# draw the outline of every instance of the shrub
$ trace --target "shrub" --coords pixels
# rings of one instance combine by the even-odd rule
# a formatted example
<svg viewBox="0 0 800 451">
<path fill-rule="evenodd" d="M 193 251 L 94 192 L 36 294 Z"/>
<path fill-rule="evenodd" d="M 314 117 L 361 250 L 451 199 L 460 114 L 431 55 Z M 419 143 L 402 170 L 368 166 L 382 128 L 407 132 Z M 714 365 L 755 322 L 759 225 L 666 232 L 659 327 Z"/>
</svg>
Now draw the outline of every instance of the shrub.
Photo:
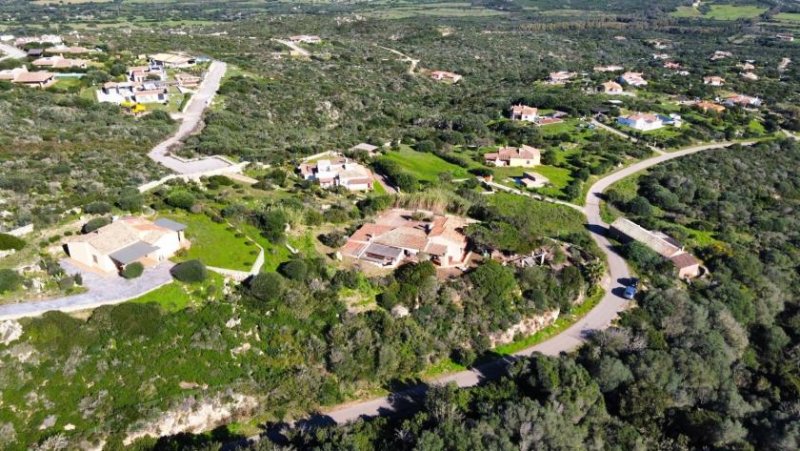
<svg viewBox="0 0 800 451">
<path fill-rule="evenodd" d="M 250 294 L 257 299 L 264 301 L 272 299 L 280 299 L 283 293 L 283 279 L 278 275 L 274 273 L 261 273 L 252 278 L 249 284 Z"/>
<path fill-rule="evenodd" d="M 105 214 L 110 212 L 112 207 L 109 203 L 100 201 L 96 201 L 88 204 L 83 209 L 85 213 L 92 214 Z"/>
<path fill-rule="evenodd" d="M 17 289 L 22 284 L 23 278 L 15 271 L 11 269 L 0 269 L 0 293 L 4 293 L 8 291 L 13 291 Z"/>
<path fill-rule="evenodd" d="M 196 201 L 195 196 L 191 193 L 187 191 L 183 190 L 177 190 L 172 192 L 167 196 L 166 201 L 168 205 L 186 210 L 190 210 Z"/>
<path fill-rule="evenodd" d="M 207 270 L 204 264 L 198 260 L 189 260 L 173 267 L 171 273 L 174 278 L 185 283 L 198 283 L 204 281 L 207 277 Z"/>
<path fill-rule="evenodd" d="M 303 259 L 294 259 L 282 264 L 279 268 L 279 272 L 285 277 L 292 280 L 300 281 L 305 280 L 308 274 L 308 265 Z"/>
<path fill-rule="evenodd" d="M 94 231 L 98 229 L 111 223 L 111 219 L 107 217 L 101 217 L 99 218 L 95 218 L 88 221 L 82 228 L 82 233 L 86 234 Z"/>
<path fill-rule="evenodd" d="M 145 267 L 139 262 L 134 262 L 129 264 L 122 270 L 121 275 L 126 279 L 132 279 L 140 277 L 143 273 Z"/>
<path fill-rule="evenodd" d="M 213 175 L 208 178 L 208 183 L 213 183 L 219 186 L 229 186 L 234 184 L 233 180 L 223 175 Z"/>
<path fill-rule="evenodd" d="M 334 231 L 327 234 L 323 234 L 319 236 L 319 240 L 324 244 L 329 247 L 333 248 L 337 248 L 341 247 L 345 244 L 347 240 L 347 236 L 343 233 L 339 231 Z"/>
<path fill-rule="evenodd" d="M 15 236 L 3 233 L 0 233 L 0 251 L 11 250 L 21 250 L 26 245 L 25 241 Z"/>
</svg>

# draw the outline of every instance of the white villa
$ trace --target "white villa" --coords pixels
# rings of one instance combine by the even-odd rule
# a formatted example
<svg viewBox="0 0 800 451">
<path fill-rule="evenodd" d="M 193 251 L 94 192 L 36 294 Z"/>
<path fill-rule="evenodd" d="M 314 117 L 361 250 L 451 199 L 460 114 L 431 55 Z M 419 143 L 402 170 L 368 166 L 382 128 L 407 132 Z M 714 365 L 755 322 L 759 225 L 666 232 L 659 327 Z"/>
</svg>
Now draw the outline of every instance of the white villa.
<svg viewBox="0 0 800 451">
<path fill-rule="evenodd" d="M 600 88 L 601 92 L 610 95 L 618 95 L 624 93 L 623 87 L 619 83 L 612 81 L 607 81 L 602 84 Z"/>
<path fill-rule="evenodd" d="M 528 106 L 520 104 L 512 106 L 511 111 L 511 119 L 529 122 L 535 122 L 539 119 L 538 108 Z"/>
<path fill-rule="evenodd" d="M 662 120 L 658 115 L 650 113 L 635 113 L 630 115 L 617 117 L 617 121 L 619 124 L 643 131 L 650 131 L 662 128 L 664 124 Z"/>
<path fill-rule="evenodd" d="M 484 160 L 485 164 L 500 167 L 533 167 L 541 164 L 541 150 L 528 145 L 523 145 L 519 148 L 513 147 L 507 147 L 501 148 L 496 152 L 488 153 L 484 155 Z"/>
<path fill-rule="evenodd" d="M 371 171 L 362 165 L 343 157 L 338 157 L 333 159 L 324 159 L 309 163 L 304 163 L 299 166 L 298 170 L 303 179 L 316 181 L 324 188 L 329 188 L 338 186 L 342 186 L 351 191 L 366 191 L 372 189 L 374 180 Z"/>
</svg>

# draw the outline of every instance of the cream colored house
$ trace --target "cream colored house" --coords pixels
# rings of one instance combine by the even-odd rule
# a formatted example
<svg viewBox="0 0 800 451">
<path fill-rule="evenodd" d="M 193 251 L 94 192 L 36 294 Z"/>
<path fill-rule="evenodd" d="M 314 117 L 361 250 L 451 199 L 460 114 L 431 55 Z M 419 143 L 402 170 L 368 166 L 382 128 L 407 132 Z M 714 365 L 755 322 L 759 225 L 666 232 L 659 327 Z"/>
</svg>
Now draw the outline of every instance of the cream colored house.
<svg viewBox="0 0 800 451">
<path fill-rule="evenodd" d="M 118 272 L 131 263 L 138 262 L 146 266 L 153 266 L 171 257 L 180 249 L 189 247 L 190 243 L 184 236 L 185 225 L 166 219 L 159 219 L 154 222 L 138 217 L 125 217 L 117 220 L 92 232 L 72 237 L 65 244 L 68 255 L 80 264 L 109 273 Z"/>
<path fill-rule="evenodd" d="M 505 147 L 500 149 L 496 152 L 484 154 L 484 162 L 488 165 L 493 165 L 499 167 L 533 167 L 541 164 L 541 150 L 527 145 L 523 145 L 519 148 L 511 147 Z"/>
</svg>

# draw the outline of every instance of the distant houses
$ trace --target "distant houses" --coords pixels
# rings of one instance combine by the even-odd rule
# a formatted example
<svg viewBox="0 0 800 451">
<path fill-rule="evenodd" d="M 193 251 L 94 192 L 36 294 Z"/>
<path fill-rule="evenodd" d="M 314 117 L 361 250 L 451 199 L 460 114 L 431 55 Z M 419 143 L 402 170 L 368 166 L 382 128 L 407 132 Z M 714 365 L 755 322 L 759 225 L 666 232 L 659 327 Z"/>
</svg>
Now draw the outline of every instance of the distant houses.
<svg viewBox="0 0 800 451">
<path fill-rule="evenodd" d="M 756 81 L 760 78 L 755 73 L 751 72 L 742 72 L 744 73 L 740 73 L 741 78 L 751 81 Z"/>
<path fill-rule="evenodd" d="M 678 271 L 679 278 L 693 278 L 700 275 L 700 262 L 693 256 L 684 250 L 682 246 L 677 241 L 665 234 L 658 232 L 652 232 L 625 218 L 619 218 L 610 225 L 610 235 L 615 238 L 623 242 L 636 241 L 644 245 L 657 253 L 666 259 L 671 261 Z"/>
<path fill-rule="evenodd" d="M 354 152 L 364 152 L 371 157 L 376 155 L 380 151 L 380 147 L 367 143 L 360 143 L 348 149 L 349 151 Z"/>
<path fill-rule="evenodd" d="M 448 82 L 454 84 L 458 82 L 462 79 L 462 76 L 453 72 L 437 70 L 431 72 L 430 76 L 433 80 L 440 81 Z"/>
<path fill-rule="evenodd" d="M 538 108 L 532 107 L 525 105 L 519 104 L 511 107 L 511 119 L 516 120 L 530 122 L 535 122 L 539 119 Z"/>
<path fill-rule="evenodd" d="M 463 231 L 471 220 L 455 216 L 433 215 L 428 218 L 418 219 L 418 212 L 398 209 L 392 209 L 380 215 L 375 222 L 365 224 L 352 235 L 341 249 L 342 255 L 385 268 L 394 268 L 406 261 L 420 261 L 424 256 L 440 267 L 453 267 L 465 265 L 469 261 L 468 241 Z"/>
<path fill-rule="evenodd" d="M 646 86 L 648 83 L 643 77 L 643 73 L 633 72 L 626 72 L 619 77 L 620 83 L 636 87 Z"/>
<path fill-rule="evenodd" d="M 718 50 L 714 52 L 710 58 L 711 61 L 715 61 L 728 58 L 733 57 L 733 56 L 732 52 L 728 51 L 722 51 Z"/>
<path fill-rule="evenodd" d="M 752 107 L 760 107 L 762 104 L 762 100 L 757 97 L 748 96 L 746 95 L 736 94 L 728 97 L 724 100 L 723 104 L 729 106 Z"/>
<path fill-rule="evenodd" d="M 723 86 L 725 83 L 725 79 L 719 76 L 706 76 L 702 78 L 705 85 L 716 86 Z"/>
<path fill-rule="evenodd" d="M 520 147 L 505 147 L 501 148 L 496 152 L 491 152 L 484 155 L 484 160 L 485 164 L 500 167 L 534 167 L 541 164 L 541 150 L 527 145 L 523 145 Z"/>
<path fill-rule="evenodd" d="M 314 162 L 304 163 L 298 166 L 298 171 L 303 179 L 318 182 L 321 187 L 326 188 L 331 188 L 339 186 L 343 187 L 351 191 L 364 191 L 372 189 L 374 181 L 371 171 L 362 165 L 344 157 L 337 157 L 330 159 L 322 159 Z"/>
</svg>

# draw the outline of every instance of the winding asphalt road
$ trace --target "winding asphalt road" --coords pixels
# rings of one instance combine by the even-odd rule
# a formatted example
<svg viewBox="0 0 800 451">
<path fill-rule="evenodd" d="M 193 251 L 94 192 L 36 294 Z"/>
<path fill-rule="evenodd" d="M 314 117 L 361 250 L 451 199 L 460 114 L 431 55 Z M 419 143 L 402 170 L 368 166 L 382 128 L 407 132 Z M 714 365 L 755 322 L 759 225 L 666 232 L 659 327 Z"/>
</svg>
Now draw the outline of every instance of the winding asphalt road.
<svg viewBox="0 0 800 451">
<path fill-rule="evenodd" d="M 602 193 L 611 185 L 635 173 L 666 161 L 699 152 L 728 147 L 736 143 L 722 142 L 714 144 L 693 146 L 673 152 L 658 155 L 623 168 L 595 182 L 589 190 L 583 211 L 587 218 L 587 228 L 607 258 L 607 274 L 601 283 L 606 293 L 598 304 L 580 320 L 561 333 L 539 344 L 516 353 L 511 357 L 490 362 L 484 365 L 438 378 L 428 384 L 443 384 L 454 383 L 461 387 L 473 386 L 483 381 L 503 376 L 506 367 L 518 357 L 539 353 L 553 355 L 573 351 L 583 343 L 590 332 L 608 328 L 617 317 L 619 313 L 629 307 L 630 303 L 619 296 L 623 282 L 632 276 L 624 259 L 614 251 L 606 235 L 608 225 L 601 218 L 600 207 Z M 334 423 L 341 424 L 361 418 L 392 414 L 402 410 L 415 408 L 426 391 L 427 386 L 414 386 L 385 397 L 352 403 L 337 407 L 309 420 L 308 423 Z M 755 141 L 737 143 L 746 146 L 753 145 Z"/>
<path fill-rule="evenodd" d="M 182 115 L 182 121 L 177 131 L 172 135 L 154 147 L 148 154 L 151 159 L 180 174 L 193 174 L 216 170 L 231 166 L 231 163 L 219 157 L 214 156 L 190 160 L 179 159 L 168 154 L 170 148 L 187 137 L 196 129 L 202 118 L 205 110 L 210 104 L 219 87 L 228 65 L 220 61 L 212 61 L 204 78 L 196 92 L 191 98 Z"/>
</svg>

